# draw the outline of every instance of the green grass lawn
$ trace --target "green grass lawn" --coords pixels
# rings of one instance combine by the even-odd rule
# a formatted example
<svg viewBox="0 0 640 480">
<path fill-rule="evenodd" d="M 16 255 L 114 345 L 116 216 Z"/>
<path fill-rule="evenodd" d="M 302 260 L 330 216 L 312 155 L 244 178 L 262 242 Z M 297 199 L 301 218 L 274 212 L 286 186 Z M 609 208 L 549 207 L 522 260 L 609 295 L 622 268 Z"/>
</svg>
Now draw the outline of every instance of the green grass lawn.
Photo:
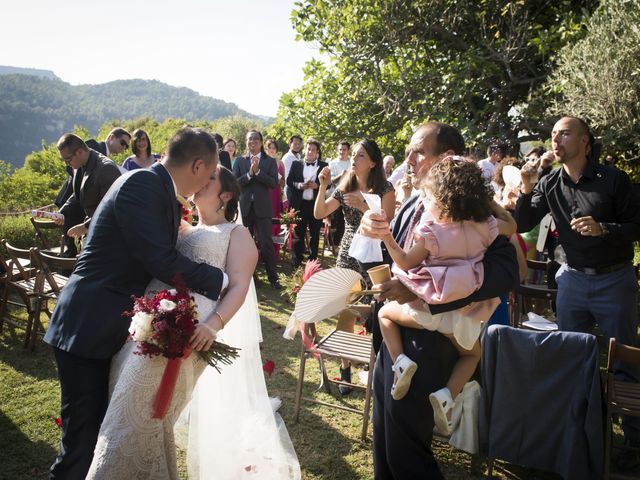
<svg viewBox="0 0 640 480">
<path fill-rule="evenodd" d="M 269 287 L 263 278 L 257 290 L 259 299 L 264 342 L 262 348 L 263 360 L 271 359 L 276 363 L 273 375 L 265 377 L 270 396 L 279 396 L 284 403 L 279 411 L 286 424 L 302 468 L 302 477 L 307 480 L 326 479 L 373 479 L 371 447 L 371 429 L 366 443 L 360 443 L 361 417 L 355 414 L 314 404 L 303 404 L 299 424 L 293 422 L 295 391 L 299 365 L 300 345 L 299 335 L 294 341 L 283 340 L 282 333 L 292 307 L 280 294 Z M 49 348 L 39 340 L 35 353 L 25 350 L 22 345 L 25 331 L 6 324 L 0 338 L 0 479 L 14 480 L 46 478 L 46 473 L 58 450 L 60 432 L 54 420 L 59 416 L 59 390 L 53 356 Z M 471 478 L 471 457 L 440 442 L 434 442 L 435 454 L 447 478 L 454 479 Z M 359 408 L 363 406 L 364 394 L 359 392 L 341 399 L 332 385 L 334 395 L 314 391 L 318 385 L 320 376 L 317 361 L 307 361 L 304 395 L 315 395 L 318 399 L 342 403 Z M 494 470 L 494 477 L 508 479 L 552 479 L 556 476 L 498 462 Z M 338 363 L 329 363 L 329 377 L 339 376 Z M 320 325 L 320 333 L 326 332 L 335 324 L 331 320 Z M 182 476 L 186 478 L 183 453 L 179 457 Z M 289 274 L 287 262 L 283 262 L 281 269 Z"/>
</svg>

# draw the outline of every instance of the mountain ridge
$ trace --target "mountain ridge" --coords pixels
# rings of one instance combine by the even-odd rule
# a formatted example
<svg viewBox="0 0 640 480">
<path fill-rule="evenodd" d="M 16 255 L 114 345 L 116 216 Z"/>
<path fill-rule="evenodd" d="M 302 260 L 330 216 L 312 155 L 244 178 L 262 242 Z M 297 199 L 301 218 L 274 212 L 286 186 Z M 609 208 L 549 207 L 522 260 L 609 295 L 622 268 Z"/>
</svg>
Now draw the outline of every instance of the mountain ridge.
<svg viewBox="0 0 640 480">
<path fill-rule="evenodd" d="M 73 130 L 74 124 L 84 127 L 94 135 L 104 123 L 111 121 L 124 121 L 148 116 L 160 122 L 168 118 L 182 118 L 188 121 L 212 120 L 235 115 L 251 119 L 270 120 L 262 116 L 254 115 L 241 109 L 235 104 L 211 97 L 204 96 L 186 87 L 175 87 L 156 80 L 127 79 L 92 85 L 72 85 L 58 78 L 53 72 L 41 70 L 36 74 L 13 73 L 3 74 L 4 67 L 0 67 L 0 159 L 19 167 L 23 164 L 25 155 L 41 148 L 42 142 L 52 143 L 63 133 Z M 17 69 L 30 71 L 37 69 Z"/>
</svg>

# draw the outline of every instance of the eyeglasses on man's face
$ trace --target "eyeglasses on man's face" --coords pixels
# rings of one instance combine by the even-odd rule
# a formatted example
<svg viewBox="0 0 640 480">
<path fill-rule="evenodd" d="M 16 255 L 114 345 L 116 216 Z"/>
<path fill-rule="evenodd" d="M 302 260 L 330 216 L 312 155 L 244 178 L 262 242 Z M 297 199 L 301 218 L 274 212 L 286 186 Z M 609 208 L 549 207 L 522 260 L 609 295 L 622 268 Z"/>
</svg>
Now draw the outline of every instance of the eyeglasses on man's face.
<svg viewBox="0 0 640 480">
<path fill-rule="evenodd" d="M 77 151 L 78 150 L 74 150 L 70 155 L 66 156 L 66 157 L 61 154 L 61 158 L 66 162 L 69 163 L 73 158 L 75 155 Z"/>
<path fill-rule="evenodd" d="M 120 139 L 119 142 L 120 144 L 125 150 L 129 148 L 129 146 L 128 142 L 124 139 Z"/>
</svg>

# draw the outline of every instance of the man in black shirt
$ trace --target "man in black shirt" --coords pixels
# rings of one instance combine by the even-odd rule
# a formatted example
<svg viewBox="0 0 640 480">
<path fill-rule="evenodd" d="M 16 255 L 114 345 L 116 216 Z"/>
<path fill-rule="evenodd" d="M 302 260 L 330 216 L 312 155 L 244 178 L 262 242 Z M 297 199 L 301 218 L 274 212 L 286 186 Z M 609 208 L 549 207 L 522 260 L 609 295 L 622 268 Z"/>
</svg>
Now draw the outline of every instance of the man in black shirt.
<svg viewBox="0 0 640 480">
<path fill-rule="evenodd" d="M 593 138 L 587 125 L 578 118 L 564 117 L 555 124 L 552 133 L 552 151 L 562 167 L 548 174 L 534 187 L 535 172 L 526 165 L 522 170 L 522 193 L 517 202 L 515 213 L 519 232 L 528 232 L 548 213 L 552 213 L 559 235 L 559 241 L 566 253 L 567 263 L 560 268 L 556 276 L 558 286 L 557 307 L 558 324 L 561 330 L 587 332 L 597 323 L 607 339 L 611 337 L 624 344 L 638 346 L 638 322 L 636 300 L 638 286 L 632 263 L 634 253 L 633 242 L 640 239 L 640 204 L 627 175 L 621 170 L 596 163 L 596 159 L 589 155 L 593 144 Z M 640 423 L 638 418 L 627 417 L 622 419 L 626 442 L 640 447 Z M 640 370 L 621 365 L 616 370 L 616 376 L 621 380 L 640 382 Z M 631 463 L 638 463 L 637 454 Z"/>
</svg>

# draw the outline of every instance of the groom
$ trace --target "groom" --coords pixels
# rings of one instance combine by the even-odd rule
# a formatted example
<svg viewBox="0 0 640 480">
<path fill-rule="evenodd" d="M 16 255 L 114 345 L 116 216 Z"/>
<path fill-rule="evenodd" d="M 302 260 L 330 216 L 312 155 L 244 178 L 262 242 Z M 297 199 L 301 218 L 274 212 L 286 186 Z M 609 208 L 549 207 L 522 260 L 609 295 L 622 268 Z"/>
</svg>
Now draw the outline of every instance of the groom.
<svg viewBox="0 0 640 480">
<path fill-rule="evenodd" d="M 128 322 L 121 314 L 132 308 L 131 295 L 141 296 L 152 277 L 171 284 L 175 274 L 180 273 L 189 288 L 216 301 L 227 282 L 226 276 L 220 269 L 191 261 L 175 249 L 181 213 L 176 195 L 189 196 L 204 187 L 217 167 L 218 155 L 214 139 L 203 130 L 185 127 L 175 134 L 168 144 L 168 155 L 162 162 L 121 177 L 112 185 L 94 214 L 83 249 L 73 273 L 58 299 L 44 340 L 53 347 L 61 388 L 62 437 L 59 455 L 50 470 L 50 479 L 84 479 L 91 463 L 99 429 L 107 407 L 110 358 L 123 346 L 128 334 Z"/>
</svg>

